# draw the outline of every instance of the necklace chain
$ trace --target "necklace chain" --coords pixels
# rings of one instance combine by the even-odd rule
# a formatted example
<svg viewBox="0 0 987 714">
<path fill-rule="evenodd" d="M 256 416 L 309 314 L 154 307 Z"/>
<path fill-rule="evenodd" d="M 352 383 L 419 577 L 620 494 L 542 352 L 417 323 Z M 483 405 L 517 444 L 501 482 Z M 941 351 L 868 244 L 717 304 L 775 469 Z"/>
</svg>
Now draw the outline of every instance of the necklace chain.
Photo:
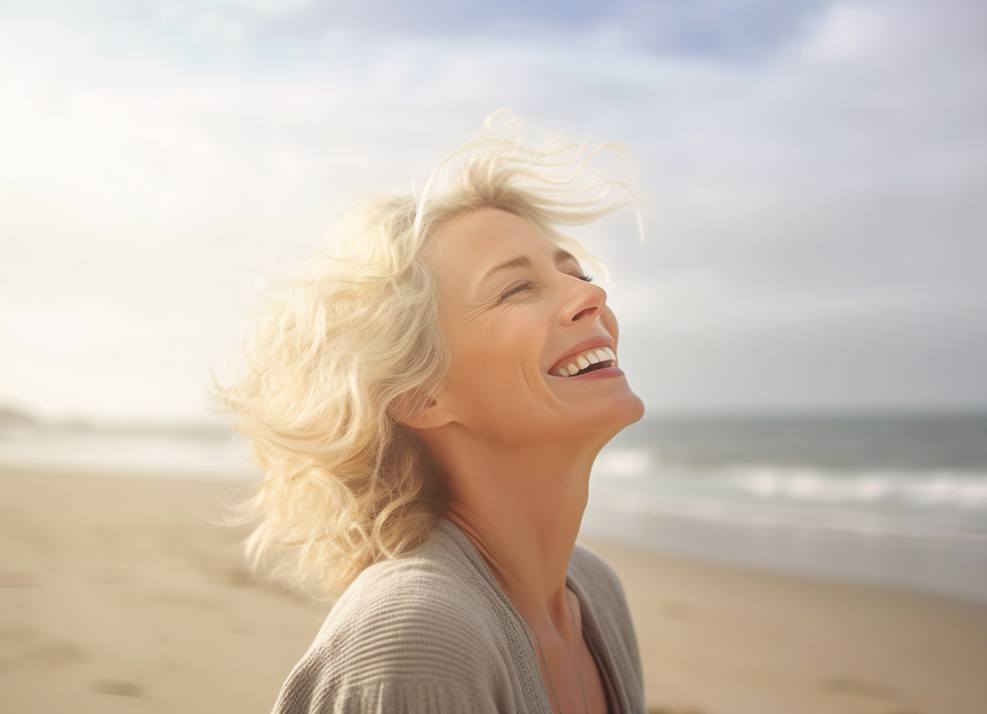
<svg viewBox="0 0 987 714">
<path fill-rule="evenodd" d="M 560 714 L 564 714 L 561 707 L 548 664 L 543 651 L 540 639 L 534 629 L 523 615 L 519 612 L 518 613 L 531 632 L 537 642 L 541 660 L 544 664 L 548 676 L 556 706 Z M 583 704 L 583 712 L 586 714 L 587 706 L 580 668 L 577 659 L 576 668 L 579 681 Z M 569 608 L 570 616 L 574 634 L 576 631 L 576 627 L 575 618 L 571 606 Z"/>
</svg>

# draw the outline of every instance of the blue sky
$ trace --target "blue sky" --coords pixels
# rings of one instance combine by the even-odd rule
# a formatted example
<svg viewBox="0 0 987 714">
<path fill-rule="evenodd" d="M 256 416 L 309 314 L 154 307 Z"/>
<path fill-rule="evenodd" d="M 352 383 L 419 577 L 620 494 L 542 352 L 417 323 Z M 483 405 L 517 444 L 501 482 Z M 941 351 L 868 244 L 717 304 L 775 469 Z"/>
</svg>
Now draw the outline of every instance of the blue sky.
<svg viewBox="0 0 987 714">
<path fill-rule="evenodd" d="M 499 107 L 574 137 L 623 141 L 635 156 L 648 240 L 638 243 L 630 213 L 575 232 L 611 267 L 610 301 L 621 321 L 625 371 L 652 413 L 683 410 L 987 405 L 987 297 L 982 276 L 987 260 L 983 188 L 987 183 L 987 54 L 982 39 L 987 13 L 977 2 L 745 2 L 428 4 L 225 1 L 221 2 L 35 3 L 0 7 L 2 191 L 0 285 L 0 400 L 51 416 L 84 415 L 108 419 L 208 419 L 204 376 L 234 352 L 243 321 L 257 298 L 259 273 L 286 268 L 323 239 L 350 202 L 364 192 L 410 189 L 434 156 L 468 138 Z"/>
</svg>

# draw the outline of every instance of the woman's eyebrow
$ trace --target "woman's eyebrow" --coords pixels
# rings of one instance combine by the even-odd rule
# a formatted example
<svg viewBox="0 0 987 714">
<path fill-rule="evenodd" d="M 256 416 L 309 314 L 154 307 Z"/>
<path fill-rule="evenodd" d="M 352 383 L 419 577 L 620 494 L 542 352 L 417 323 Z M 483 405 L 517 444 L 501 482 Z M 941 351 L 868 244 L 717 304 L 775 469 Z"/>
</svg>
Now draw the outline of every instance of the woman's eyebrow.
<svg viewBox="0 0 987 714">
<path fill-rule="evenodd" d="M 495 273 L 502 270 L 520 267 L 531 266 L 532 262 L 529 256 L 525 255 L 520 255 L 512 258 L 491 268 L 477 284 L 480 285 L 490 278 Z M 554 259 L 557 264 L 567 259 L 571 259 L 576 260 L 575 256 L 565 249 L 557 248 L 554 254 Z"/>
</svg>

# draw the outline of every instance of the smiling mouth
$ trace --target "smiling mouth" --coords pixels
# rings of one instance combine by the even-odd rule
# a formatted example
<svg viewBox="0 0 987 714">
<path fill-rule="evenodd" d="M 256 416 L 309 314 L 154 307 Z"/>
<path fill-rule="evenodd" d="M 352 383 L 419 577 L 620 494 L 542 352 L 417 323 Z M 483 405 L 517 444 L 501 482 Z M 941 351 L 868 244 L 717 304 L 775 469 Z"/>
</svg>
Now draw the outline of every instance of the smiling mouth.
<svg viewBox="0 0 987 714">
<path fill-rule="evenodd" d="M 560 379 L 567 379 L 577 377 L 596 371 L 607 369 L 616 368 L 616 360 L 603 360 L 603 361 L 591 364 L 585 367 L 570 375 L 546 373 L 550 376 Z"/>
<path fill-rule="evenodd" d="M 615 362 L 611 360 L 606 360 L 606 361 L 595 363 L 590 365 L 586 368 L 578 372 L 574 375 L 569 376 L 578 376 L 590 372 L 614 366 Z"/>
<path fill-rule="evenodd" d="M 549 376 L 559 380 L 596 382 L 601 381 L 608 381 L 614 378 L 623 377 L 624 373 L 616 364 L 615 360 L 606 360 L 602 362 L 593 364 L 569 376 L 564 376 L 561 374 L 554 374 L 549 373 Z"/>
<path fill-rule="evenodd" d="M 606 346 L 599 348 L 591 348 L 576 355 L 547 372 L 551 376 L 562 378 L 576 377 L 594 371 L 615 367 L 617 363 L 616 354 L 612 348 Z"/>
</svg>

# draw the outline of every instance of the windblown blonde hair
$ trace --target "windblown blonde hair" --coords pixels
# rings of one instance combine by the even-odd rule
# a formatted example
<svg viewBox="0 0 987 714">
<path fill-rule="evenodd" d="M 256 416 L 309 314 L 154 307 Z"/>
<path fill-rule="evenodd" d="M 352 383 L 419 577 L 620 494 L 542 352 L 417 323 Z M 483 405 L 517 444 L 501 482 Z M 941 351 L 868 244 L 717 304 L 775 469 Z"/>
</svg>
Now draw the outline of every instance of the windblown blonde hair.
<svg viewBox="0 0 987 714">
<path fill-rule="evenodd" d="M 211 374 L 210 397 L 217 409 L 234 415 L 234 429 L 247 437 L 264 477 L 244 500 L 234 504 L 227 525 L 259 521 L 245 541 L 245 553 L 254 574 L 269 557 L 274 561 L 269 574 L 287 579 L 291 587 L 321 601 L 335 600 L 364 568 L 379 560 L 397 556 L 425 540 L 448 504 L 449 493 L 438 469 L 414 433 L 399 421 L 400 414 L 420 409 L 442 387 L 451 359 L 438 324 L 436 282 L 421 258 L 423 246 L 439 224 L 463 212 L 490 206 L 529 219 L 551 240 L 608 275 L 607 267 L 587 252 L 578 241 L 555 230 L 555 224 L 589 224 L 625 206 L 633 207 L 642 241 L 645 236 L 632 182 L 619 173 L 587 169 L 591 158 L 608 148 L 627 158 L 625 145 L 610 141 L 595 147 L 551 139 L 538 148 L 522 141 L 523 122 L 505 108 L 489 114 L 479 135 L 448 154 L 432 171 L 420 193 L 378 195 L 362 201 L 341 223 L 334 249 L 308 257 L 297 277 L 274 281 L 242 344 L 249 371 L 238 383 L 224 387 Z"/>
</svg>

